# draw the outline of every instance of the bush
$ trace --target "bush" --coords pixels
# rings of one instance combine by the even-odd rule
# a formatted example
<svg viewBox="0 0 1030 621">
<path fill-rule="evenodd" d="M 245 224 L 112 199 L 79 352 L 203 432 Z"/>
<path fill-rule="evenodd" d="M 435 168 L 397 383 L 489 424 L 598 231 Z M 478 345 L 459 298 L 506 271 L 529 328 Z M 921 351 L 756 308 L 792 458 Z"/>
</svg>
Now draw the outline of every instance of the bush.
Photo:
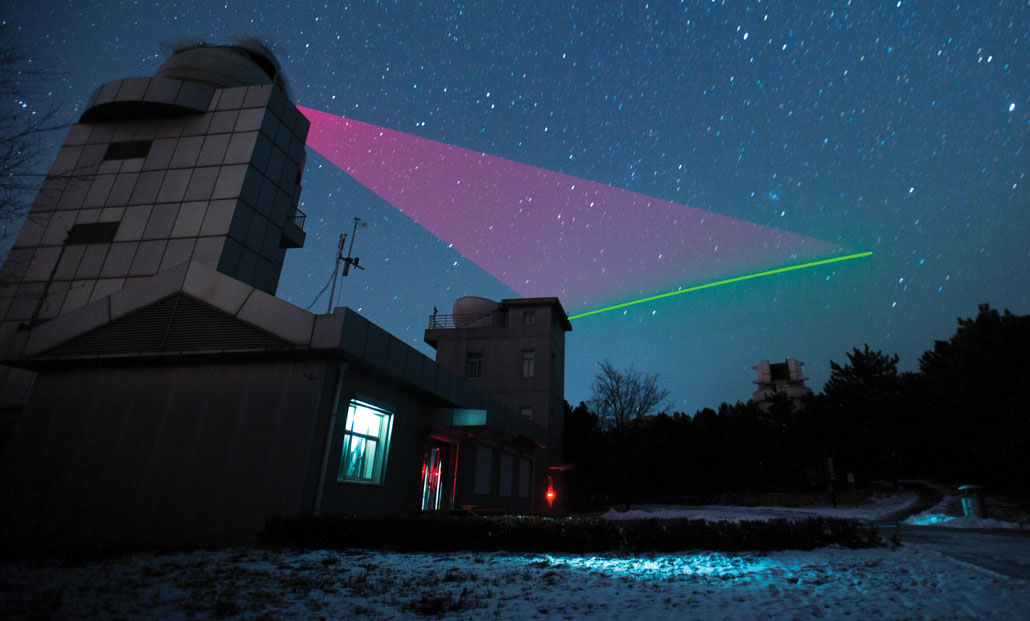
<svg viewBox="0 0 1030 621">
<path fill-rule="evenodd" d="M 262 540 L 269 545 L 315 548 L 365 548 L 412 552 L 487 551 L 579 553 L 706 550 L 715 551 L 767 551 L 793 549 L 807 550 L 830 545 L 839 545 L 851 548 L 878 546 L 882 542 L 872 527 L 853 520 L 830 518 L 810 518 L 793 521 L 783 519 L 764 521 L 718 522 L 690 519 L 608 521 L 603 519 L 515 517 L 435 517 L 312 516 L 270 519 L 262 533 Z"/>
</svg>

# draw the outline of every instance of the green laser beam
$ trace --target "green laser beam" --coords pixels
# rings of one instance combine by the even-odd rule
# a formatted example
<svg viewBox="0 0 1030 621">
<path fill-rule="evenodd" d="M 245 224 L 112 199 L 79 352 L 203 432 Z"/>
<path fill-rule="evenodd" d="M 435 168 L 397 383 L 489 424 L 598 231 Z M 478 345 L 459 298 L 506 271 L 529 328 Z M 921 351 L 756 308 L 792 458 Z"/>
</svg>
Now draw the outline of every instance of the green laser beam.
<svg viewBox="0 0 1030 621">
<path fill-rule="evenodd" d="M 709 288 L 776 274 L 871 256 L 874 252 L 869 251 L 784 267 L 731 278 L 647 297 L 622 303 L 569 316 L 569 320 L 577 319 L 634 305 L 670 297 Z"/>
</svg>

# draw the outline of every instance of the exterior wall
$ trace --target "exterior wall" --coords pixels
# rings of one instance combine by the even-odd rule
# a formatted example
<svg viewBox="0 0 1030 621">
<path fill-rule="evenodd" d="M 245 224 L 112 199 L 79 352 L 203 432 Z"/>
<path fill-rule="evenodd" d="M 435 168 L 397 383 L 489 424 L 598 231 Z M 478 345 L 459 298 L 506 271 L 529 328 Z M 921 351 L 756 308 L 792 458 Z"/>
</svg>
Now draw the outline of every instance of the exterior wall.
<svg viewBox="0 0 1030 621">
<path fill-rule="evenodd" d="M 53 280 L 39 316 L 43 319 L 66 313 L 137 281 L 187 261 L 199 262 L 270 293 L 275 293 L 285 251 L 281 244 L 283 235 L 303 240 L 295 216 L 308 122 L 276 87 L 270 84 L 221 89 L 167 78 L 129 78 L 101 86 L 90 105 L 122 99 L 129 120 L 79 123 L 71 127 L 0 275 L 0 319 L 17 322 L 30 319 L 53 272 Z M 161 89 L 190 94 L 187 103 L 196 112 L 185 114 L 152 107 L 130 108 Z M 64 242 L 73 225 L 108 223 L 117 227 L 112 239 L 91 243 Z M 110 144 L 149 140 L 145 157 L 111 158 Z"/>
<path fill-rule="evenodd" d="M 421 510 L 423 461 L 428 439 L 444 435 L 456 452 L 456 477 L 447 482 L 444 509 L 468 505 L 527 514 L 536 484 L 525 477 L 519 459 L 531 460 L 525 440 L 461 440 L 482 433 L 483 429 L 432 428 L 430 412 L 454 403 L 360 361 L 340 364 L 323 358 L 305 361 L 232 361 L 203 363 L 196 357 L 178 362 L 137 361 L 137 365 L 39 371 L 25 409 L 16 418 L 0 462 L 0 545 L 29 547 L 179 545 L 225 544 L 252 540 L 268 517 L 318 514 L 411 515 Z M 383 408 L 394 416 L 382 484 L 358 483 L 338 480 L 343 453 L 348 403 L 355 398 Z M 490 445 L 490 487 L 484 494 L 476 492 L 477 444 Z M 340 369 L 344 368 L 336 419 L 330 425 Z M 510 456 L 507 487 L 501 480 L 503 455 Z M 330 427 L 331 435 L 324 471 L 323 464 Z"/>
<path fill-rule="evenodd" d="M 534 477 L 534 454 L 526 451 L 526 446 L 514 443 L 469 441 L 461 443 L 458 475 L 460 483 L 455 495 L 454 508 L 485 508 L 496 509 L 511 513 L 527 513 L 531 511 L 536 488 Z M 488 468 L 489 492 L 484 494 L 476 490 L 476 483 L 483 467 Z M 511 459 L 507 473 L 502 463 L 505 458 Z M 487 456 L 489 466 L 485 466 L 479 461 L 482 456 Z M 527 471 L 522 466 L 523 460 L 527 465 Z M 507 490 L 503 482 L 506 478 Z"/>
<path fill-rule="evenodd" d="M 546 305 L 530 307 L 507 308 L 507 326 L 459 328 L 433 331 L 436 340 L 437 362 L 459 377 L 467 378 L 466 365 L 468 353 L 482 353 L 482 372 L 480 378 L 467 380 L 499 398 L 517 411 L 530 407 L 533 411 L 533 421 L 545 428 L 553 424 L 552 408 L 556 414 L 561 412 L 564 386 L 564 331 L 559 327 L 552 308 Z M 534 374 L 532 378 L 523 378 L 523 351 L 534 351 Z M 525 326 L 522 318 L 526 311 L 535 311 L 536 322 Z M 555 397 L 559 407 L 555 408 Z"/>
<path fill-rule="evenodd" d="M 521 513 L 530 511 L 530 494 L 519 496 L 516 478 L 518 471 L 509 472 L 509 491 L 506 495 L 500 479 L 502 452 L 512 455 L 524 455 L 531 460 L 533 456 L 520 452 L 526 442 L 461 440 L 479 433 L 478 429 L 459 430 L 434 428 L 429 423 L 429 413 L 435 406 L 451 405 L 439 397 L 399 382 L 363 365 L 350 365 L 344 372 L 338 409 L 333 429 L 321 500 L 317 502 L 319 513 L 372 515 L 413 514 L 421 510 L 422 494 L 422 470 L 427 444 L 432 436 L 446 444 L 450 458 L 455 460 L 454 478 L 445 482 L 443 508 L 483 507 Z M 351 399 L 359 399 L 393 413 L 392 432 L 384 477 L 381 484 L 341 481 L 338 477 L 343 457 L 347 408 Z M 478 446 L 489 446 L 491 450 L 490 483 L 487 493 L 477 493 L 476 486 Z M 326 377 L 336 375 L 331 370 Z"/>
<path fill-rule="evenodd" d="M 303 514 L 313 495 L 312 485 L 304 483 L 321 454 L 317 422 L 326 418 L 328 398 L 323 394 L 325 362 L 243 362 L 228 364 L 186 364 L 48 371 L 39 373 L 27 407 L 19 417 L 6 452 L 0 458 L 0 525 L 4 541 L 48 546 L 228 543 L 251 539 L 269 516 Z"/>
<path fill-rule="evenodd" d="M 421 509 L 421 472 L 428 430 L 423 424 L 426 401 L 415 391 L 401 386 L 372 371 L 351 366 L 345 371 L 325 476 L 320 512 L 324 514 L 353 514 L 374 515 L 415 513 Z M 390 445 L 382 484 L 375 484 L 339 481 L 338 476 L 343 455 L 345 425 L 349 401 L 355 398 L 371 403 L 391 412 L 393 417 Z M 319 445 L 320 456 L 324 445 Z"/>
</svg>

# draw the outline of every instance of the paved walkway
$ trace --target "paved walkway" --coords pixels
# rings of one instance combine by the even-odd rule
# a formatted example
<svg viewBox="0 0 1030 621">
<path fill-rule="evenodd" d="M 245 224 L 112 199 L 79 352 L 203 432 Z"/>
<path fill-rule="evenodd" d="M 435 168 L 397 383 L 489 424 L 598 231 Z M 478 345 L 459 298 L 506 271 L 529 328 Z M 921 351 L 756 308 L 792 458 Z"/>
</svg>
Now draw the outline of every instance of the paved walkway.
<svg viewBox="0 0 1030 621">
<path fill-rule="evenodd" d="M 982 568 L 1010 578 L 1030 581 L 1030 532 L 1025 529 L 994 529 L 972 530 L 935 526 L 916 526 L 902 525 L 898 531 L 902 545 L 913 545 L 932 549 L 944 555 L 964 563 Z"/>
<path fill-rule="evenodd" d="M 916 492 L 919 496 L 918 502 L 908 509 L 894 513 L 876 523 L 884 539 L 896 538 L 902 545 L 913 545 L 928 548 L 963 563 L 981 568 L 1012 579 L 1030 580 L 1030 529 L 965 529 L 928 525 L 910 525 L 900 523 L 908 517 L 925 511 L 939 504 L 943 495 L 930 487 L 914 482 L 902 483 L 903 488 Z"/>
</svg>

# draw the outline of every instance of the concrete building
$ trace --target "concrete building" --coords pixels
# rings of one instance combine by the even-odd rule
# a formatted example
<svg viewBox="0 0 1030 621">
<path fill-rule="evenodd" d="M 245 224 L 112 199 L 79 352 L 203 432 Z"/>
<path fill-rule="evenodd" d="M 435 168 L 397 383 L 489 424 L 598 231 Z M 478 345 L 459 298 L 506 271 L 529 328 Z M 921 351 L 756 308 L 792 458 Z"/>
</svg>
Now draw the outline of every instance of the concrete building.
<svg viewBox="0 0 1030 621">
<path fill-rule="evenodd" d="M 565 333 L 573 328 L 557 298 L 506 299 L 498 302 L 476 297 L 466 297 L 455 301 L 452 315 L 433 315 L 424 340 L 437 350 L 437 363 L 498 398 L 547 432 L 546 448 L 536 449 L 537 470 L 534 478 L 538 488 L 553 489 L 557 506 L 534 505 L 536 512 L 560 511 L 562 493 L 560 471 L 563 463 L 561 449 L 563 436 Z M 502 487 L 510 473 L 506 463 L 515 459 L 512 448 L 498 447 L 496 456 Z M 538 494 L 535 498 L 538 504 L 542 499 Z"/>
<path fill-rule="evenodd" d="M 71 127 L 0 275 L 0 320 L 22 322 L 52 318 L 69 312 L 185 261 L 200 263 L 269 293 L 275 293 L 286 249 L 304 245 L 303 214 L 297 209 L 309 122 L 284 95 L 278 66 L 271 54 L 257 47 L 198 46 L 181 50 L 159 68 L 154 78 L 129 78 L 112 81 L 95 90 L 78 123 Z"/>
<path fill-rule="evenodd" d="M 752 400 L 761 405 L 767 405 L 778 392 L 791 399 L 795 407 L 801 407 L 804 398 L 813 394 L 813 391 L 804 384 L 808 377 L 804 376 L 802 369 L 804 363 L 792 358 L 788 358 L 782 363 L 771 363 L 765 359 L 753 367 L 757 372 L 757 379 L 752 382 L 758 385 L 752 396 Z"/>
<path fill-rule="evenodd" d="M 226 543 L 251 539 L 268 517 L 327 513 L 390 514 L 462 508 L 528 513 L 545 492 L 532 477 L 561 438 L 546 414 L 526 416 L 510 404 L 554 408 L 554 384 L 532 386 L 533 395 L 493 394 L 483 383 L 448 370 L 347 308 L 317 316 L 274 297 L 285 252 L 304 244 L 303 215 L 297 208 L 308 123 L 286 97 L 275 57 L 259 46 L 196 46 L 180 50 L 150 78 L 123 79 L 100 86 L 69 133 L 3 269 L 0 295 L 0 351 L 7 366 L 0 437 L 0 546 L 15 547 Z M 536 305 L 547 324 L 565 317 L 556 301 Z M 560 368 L 562 361 L 545 360 L 540 369 Z M 540 349 L 563 357 L 563 348 Z"/>
</svg>

